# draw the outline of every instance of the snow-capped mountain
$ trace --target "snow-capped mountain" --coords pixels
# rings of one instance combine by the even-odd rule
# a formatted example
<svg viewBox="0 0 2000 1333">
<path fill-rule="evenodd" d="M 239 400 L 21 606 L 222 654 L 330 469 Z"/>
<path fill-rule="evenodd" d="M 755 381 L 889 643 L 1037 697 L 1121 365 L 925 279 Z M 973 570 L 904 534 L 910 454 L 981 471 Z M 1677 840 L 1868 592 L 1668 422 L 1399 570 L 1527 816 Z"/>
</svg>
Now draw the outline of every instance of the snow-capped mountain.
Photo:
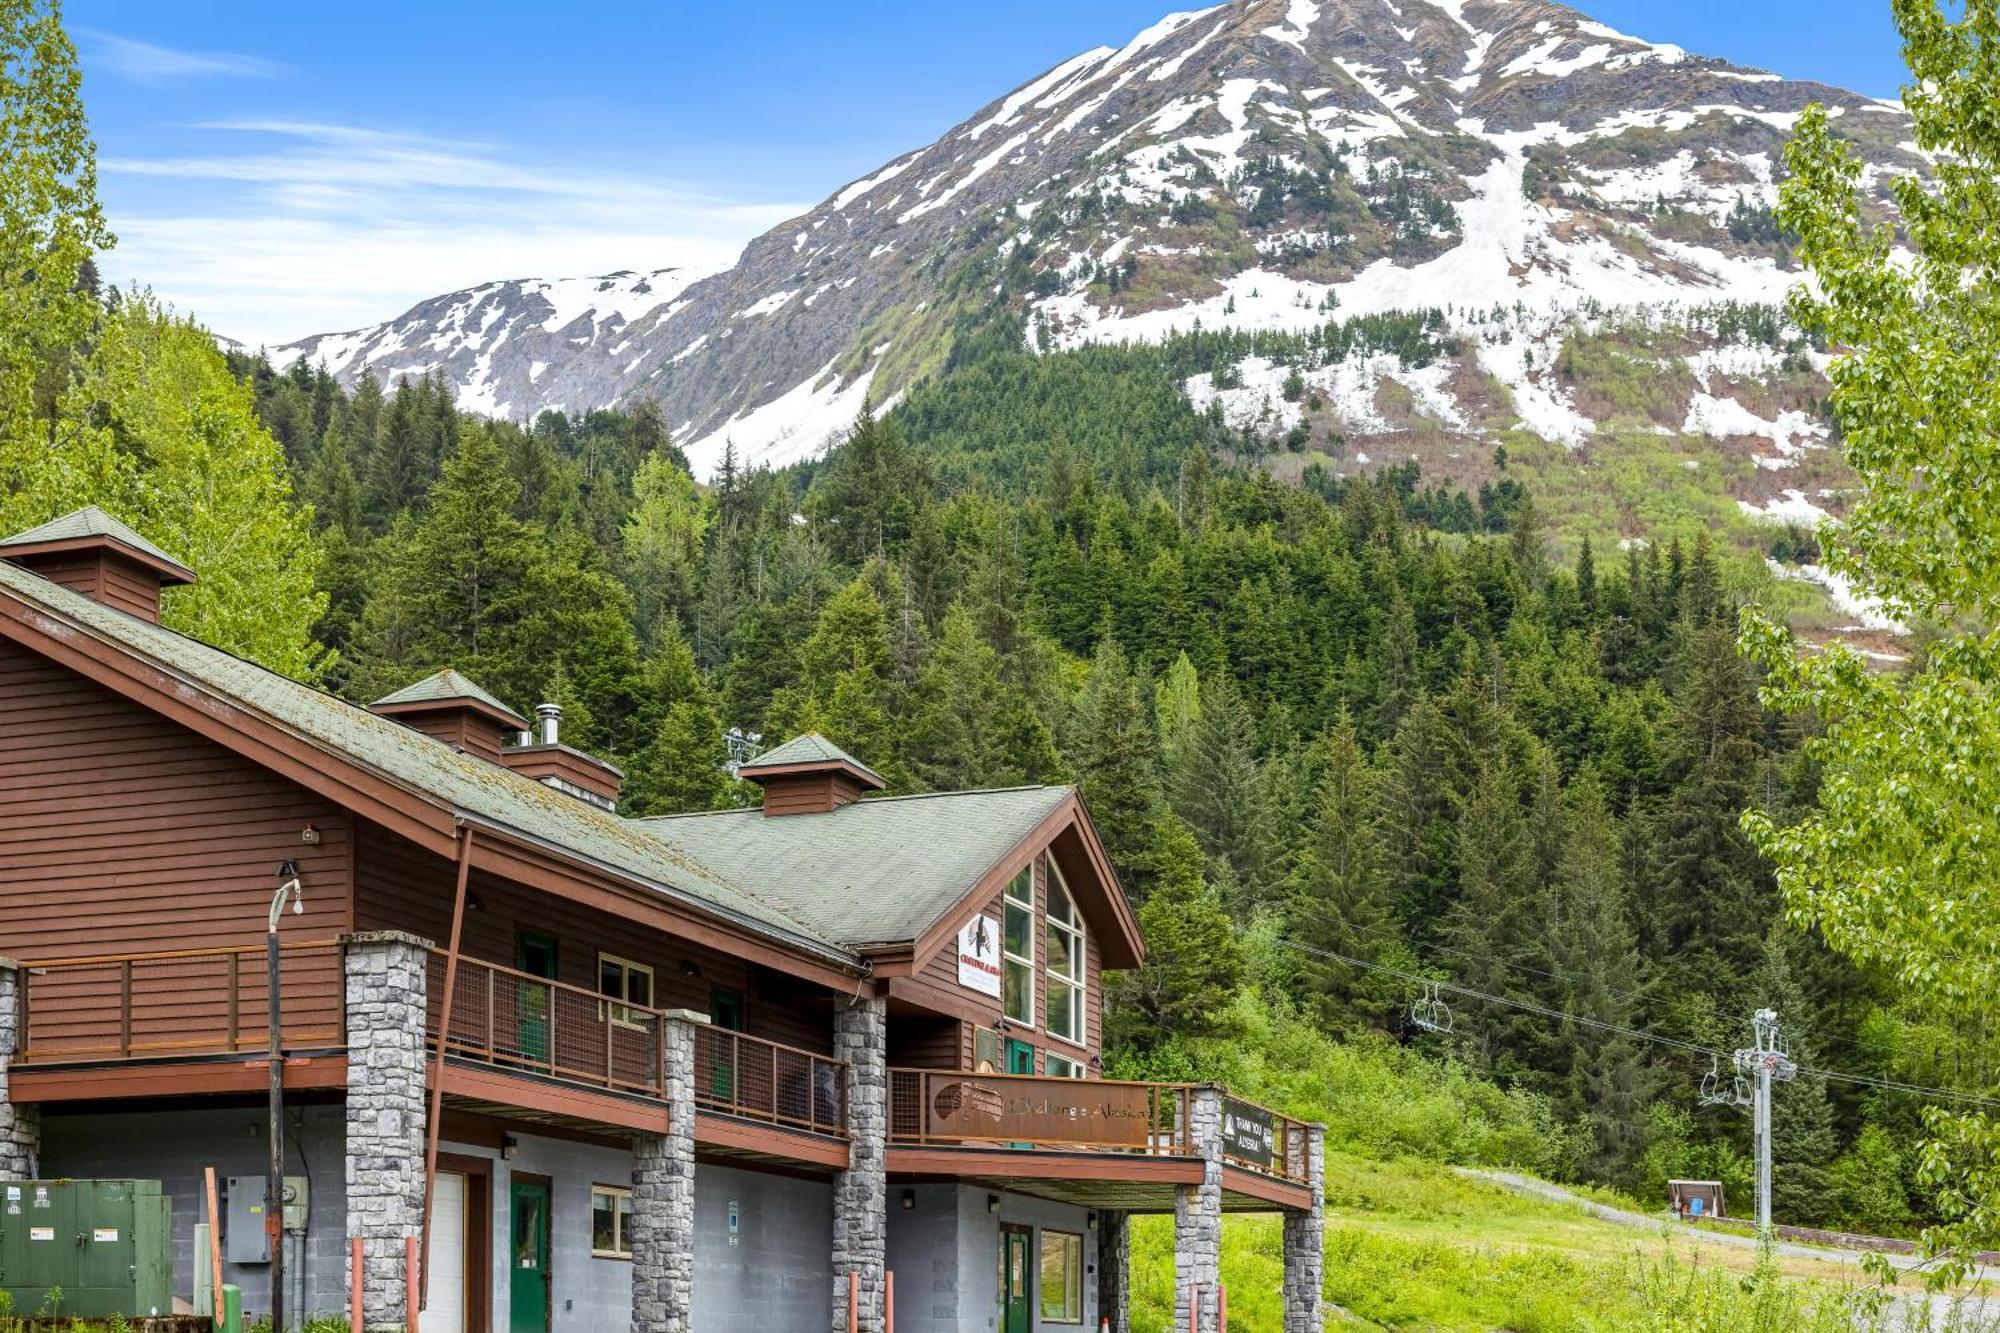
<svg viewBox="0 0 2000 1333">
<path fill-rule="evenodd" d="M 655 395 L 699 468 L 711 467 L 728 439 L 751 461 L 782 462 L 814 452 L 871 397 L 880 405 L 939 363 L 958 313 L 1001 295 L 1023 311 L 1039 346 L 1160 337 L 1194 325 L 1308 329 L 1338 315 L 1448 306 L 1454 327 L 1479 346 L 1508 346 L 1476 363 L 1509 397 L 1499 415 L 1574 444 L 1592 425 L 1532 348 L 1551 317 L 1583 307 L 1776 301 L 1796 278 L 1770 211 L 1785 138 L 1808 102 L 1823 101 L 1869 164 L 1869 183 L 1922 166 L 1900 106 L 1627 37 L 1551 0 L 1241 0 L 1164 18 L 1121 47 L 1088 50 L 990 104 L 932 144 L 904 155 L 751 243 L 731 270 L 696 279 L 677 272 L 493 285 L 436 298 L 377 328 L 315 338 L 275 353 L 321 359 L 342 376 L 441 371 L 469 408 L 517 416 Z M 1759 418 L 1765 439 L 1790 428 L 1770 414 Z"/>
</svg>

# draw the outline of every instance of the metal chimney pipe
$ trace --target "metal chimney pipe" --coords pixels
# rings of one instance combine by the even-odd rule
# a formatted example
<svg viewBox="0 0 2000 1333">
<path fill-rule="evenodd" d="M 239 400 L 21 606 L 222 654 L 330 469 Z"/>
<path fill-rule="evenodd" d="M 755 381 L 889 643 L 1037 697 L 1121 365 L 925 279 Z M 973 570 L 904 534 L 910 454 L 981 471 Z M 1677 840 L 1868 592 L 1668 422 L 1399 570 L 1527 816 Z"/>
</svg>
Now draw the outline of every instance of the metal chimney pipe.
<svg viewBox="0 0 2000 1333">
<path fill-rule="evenodd" d="M 543 703 L 537 706 L 537 715 L 541 722 L 541 743 L 551 745 L 559 743 L 560 722 L 563 710 L 560 705 L 553 703 Z"/>
</svg>

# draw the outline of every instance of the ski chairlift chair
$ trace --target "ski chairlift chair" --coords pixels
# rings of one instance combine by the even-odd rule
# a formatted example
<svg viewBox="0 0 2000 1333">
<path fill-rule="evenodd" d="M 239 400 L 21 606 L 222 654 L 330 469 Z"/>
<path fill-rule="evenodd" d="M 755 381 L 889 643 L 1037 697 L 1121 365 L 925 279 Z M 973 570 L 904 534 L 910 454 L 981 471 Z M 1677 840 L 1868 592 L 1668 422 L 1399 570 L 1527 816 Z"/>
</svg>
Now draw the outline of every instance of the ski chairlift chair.
<svg viewBox="0 0 2000 1333">
<path fill-rule="evenodd" d="M 1421 1029 L 1435 1033 L 1448 1034 L 1453 1030 L 1453 1015 L 1447 1004 L 1442 1000 L 1438 983 L 1427 983 L 1424 991 L 1413 1004 L 1411 1012 L 1412 1022 Z"/>
</svg>

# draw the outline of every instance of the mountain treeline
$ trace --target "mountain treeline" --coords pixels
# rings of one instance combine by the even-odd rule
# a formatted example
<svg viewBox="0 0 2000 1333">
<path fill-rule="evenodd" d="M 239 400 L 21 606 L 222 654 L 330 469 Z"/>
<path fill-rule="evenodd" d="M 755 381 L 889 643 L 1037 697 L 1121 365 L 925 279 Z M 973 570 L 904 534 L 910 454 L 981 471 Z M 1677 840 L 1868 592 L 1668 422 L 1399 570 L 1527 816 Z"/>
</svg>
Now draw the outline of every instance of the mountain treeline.
<svg viewBox="0 0 2000 1333">
<path fill-rule="evenodd" d="M 1543 1126 L 1543 1169 L 1648 1190 L 1668 1176 L 1720 1177 L 1749 1197 L 1748 1118 L 1696 1103 L 1706 1063 L 1629 1031 L 1735 1048 L 1755 1007 L 1776 1007 L 1802 1065 L 1935 1080 L 1984 1068 L 1984 1035 L 1934 1032 L 1896 1007 L 1891 990 L 1785 926 L 1773 877 L 1737 827 L 1748 806 L 1782 817 L 1814 791 L 1795 725 L 1759 708 L 1756 676 L 1734 649 L 1736 610 L 1705 539 L 1552 562 L 1530 496 L 1515 486 L 1502 516 L 1473 535 L 1439 531 L 1413 469 L 1301 489 L 1231 464 L 1167 377 L 1133 378 L 1115 350 L 1017 356 L 1001 338 L 987 359 L 966 355 L 886 417 L 864 417 L 825 459 L 780 473 L 724 465 L 709 486 L 696 483 L 651 406 L 510 424 L 456 414 L 435 382 L 343 391 L 320 371 L 236 360 L 316 517 L 331 601 L 318 636 L 338 658 L 328 682 L 363 702 L 449 663 L 523 708 L 547 696 L 566 705 L 568 736 L 624 765 L 632 814 L 703 808 L 750 799 L 723 771 L 723 731 L 824 732 L 880 769 L 898 792 L 1070 780 L 1080 784 L 1153 947 L 1147 967 L 1115 983 L 1107 1023 L 1118 1069 L 1170 1077 L 1199 1074 L 1204 1050 L 1245 1034 L 1245 1001 L 1352 1039 L 1413 1043 L 1533 1099 Z M 1779 1094 L 1779 1216 L 1891 1231 L 1915 1222 L 1916 1104 L 1807 1076 Z M 1446 992 L 1450 1032 L 1412 1022 L 1420 975 L 1532 1009 Z M 1172 468 L 1133 423 L 1182 443 Z"/>
</svg>

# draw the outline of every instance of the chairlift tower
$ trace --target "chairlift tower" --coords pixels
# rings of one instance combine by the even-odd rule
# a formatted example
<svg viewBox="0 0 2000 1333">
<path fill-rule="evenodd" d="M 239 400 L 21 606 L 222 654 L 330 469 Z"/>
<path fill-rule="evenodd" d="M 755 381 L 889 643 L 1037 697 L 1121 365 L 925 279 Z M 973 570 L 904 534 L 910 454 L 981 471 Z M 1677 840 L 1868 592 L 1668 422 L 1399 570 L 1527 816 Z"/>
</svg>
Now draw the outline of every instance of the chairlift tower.
<svg viewBox="0 0 2000 1333">
<path fill-rule="evenodd" d="M 1771 1137 L 1772 1084 L 1797 1078 L 1797 1064 L 1786 1054 L 1774 1009 L 1761 1009 L 1752 1016 L 1753 1046 L 1733 1052 L 1734 1080 L 1731 1091 L 1721 1091 L 1719 1061 L 1703 1079 L 1701 1095 L 1702 1104 L 1750 1108 L 1753 1116 L 1756 1162 L 1755 1172 L 1757 1224 L 1760 1234 L 1771 1230 L 1772 1152 Z"/>
</svg>

